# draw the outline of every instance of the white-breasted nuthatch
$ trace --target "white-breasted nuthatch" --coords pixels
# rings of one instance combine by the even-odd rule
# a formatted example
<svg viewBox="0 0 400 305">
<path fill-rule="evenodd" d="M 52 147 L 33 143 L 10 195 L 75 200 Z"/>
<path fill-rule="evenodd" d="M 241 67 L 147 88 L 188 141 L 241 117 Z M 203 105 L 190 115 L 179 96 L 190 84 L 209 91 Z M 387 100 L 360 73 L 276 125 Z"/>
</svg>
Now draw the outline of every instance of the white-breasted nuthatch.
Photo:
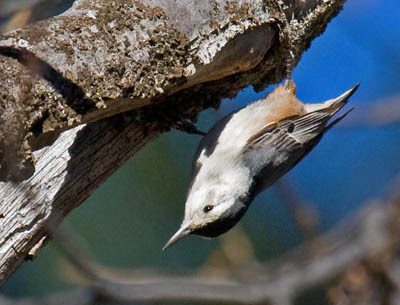
<svg viewBox="0 0 400 305">
<path fill-rule="evenodd" d="M 201 141 L 194 156 L 192 181 L 186 199 L 184 219 L 179 230 L 172 236 L 163 249 L 167 248 L 186 235 L 193 234 L 209 237 L 215 237 L 229 230 L 240 220 L 256 195 L 267 188 L 297 164 L 301 159 L 307 155 L 320 140 L 324 133 L 346 116 L 352 109 L 330 122 L 331 117 L 339 111 L 346 103 L 348 99 L 358 88 L 359 84 L 336 98 L 317 104 L 304 104 L 295 97 L 296 89 L 295 84 L 290 80 L 283 85 L 278 87 L 266 97 L 222 118 L 215 125 Z"/>
</svg>

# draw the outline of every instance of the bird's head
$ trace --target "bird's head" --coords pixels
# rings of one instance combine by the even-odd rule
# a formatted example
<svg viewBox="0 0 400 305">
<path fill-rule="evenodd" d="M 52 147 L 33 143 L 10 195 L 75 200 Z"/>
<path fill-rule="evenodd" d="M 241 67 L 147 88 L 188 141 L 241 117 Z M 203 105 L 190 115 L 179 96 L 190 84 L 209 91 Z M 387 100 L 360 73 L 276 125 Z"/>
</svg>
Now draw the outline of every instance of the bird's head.
<svg viewBox="0 0 400 305">
<path fill-rule="evenodd" d="M 251 200 L 248 194 L 249 188 L 246 182 L 233 183 L 230 181 L 220 181 L 208 178 L 207 183 L 194 183 L 189 191 L 185 206 L 185 212 L 184 219 L 179 229 L 166 244 L 163 249 L 165 249 L 175 243 L 183 237 L 191 234 L 198 235 L 205 237 L 216 237 L 226 232 L 230 229 L 239 221 L 246 211 Z"/>
</svg>

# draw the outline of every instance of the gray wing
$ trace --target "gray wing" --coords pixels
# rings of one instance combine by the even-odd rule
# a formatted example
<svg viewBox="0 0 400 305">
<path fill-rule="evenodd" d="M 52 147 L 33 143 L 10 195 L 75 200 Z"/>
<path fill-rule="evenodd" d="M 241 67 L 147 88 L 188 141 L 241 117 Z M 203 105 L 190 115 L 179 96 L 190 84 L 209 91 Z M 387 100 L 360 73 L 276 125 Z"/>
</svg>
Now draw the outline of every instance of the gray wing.
<svg viewBox="0 0 400 305">
<path fill-rule="evenodd" d="M 260 133 L 250 138 L 243 151 L 243 160 L 250 169 L 255 178 L 253 188 L 255 194 L 267 188 L 298 163 L 320 140 L 325 130 L 327 124 L 333 113 L 322 111 L 317 111 L 301 116 L 286 119 L 265 127 Z"/>
</svg>

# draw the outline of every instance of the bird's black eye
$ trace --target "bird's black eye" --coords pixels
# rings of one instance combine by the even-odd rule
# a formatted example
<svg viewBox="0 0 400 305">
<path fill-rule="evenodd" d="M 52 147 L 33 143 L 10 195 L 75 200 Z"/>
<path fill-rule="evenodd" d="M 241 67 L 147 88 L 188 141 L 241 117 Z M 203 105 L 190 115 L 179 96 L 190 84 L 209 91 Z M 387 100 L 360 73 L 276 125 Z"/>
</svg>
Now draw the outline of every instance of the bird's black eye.
<svg viewBox="0 0 400 305">
<path fill-rule="evenodd" d="M 207 205 L 203 208 L 203 212 L 206 213 L 207 213 L 213 209 L 215 207 L 212 205 Z"/>
</svg>

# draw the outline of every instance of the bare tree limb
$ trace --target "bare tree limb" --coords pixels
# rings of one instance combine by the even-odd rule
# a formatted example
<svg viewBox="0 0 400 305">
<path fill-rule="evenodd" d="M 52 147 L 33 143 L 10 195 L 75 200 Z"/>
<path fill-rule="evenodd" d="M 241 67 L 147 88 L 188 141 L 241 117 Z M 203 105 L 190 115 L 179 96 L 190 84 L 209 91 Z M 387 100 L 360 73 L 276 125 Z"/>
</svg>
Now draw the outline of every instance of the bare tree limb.
<svg viewBox="0 0 400 305">
<path fill-rule="evenodd" d="M 252 279 L 247 281 L 213 277 L 204 274 L 200 276 L 180 278 L 165 276 L 154 276 L 126 277 L 113 270 L 97 264 L 87 258 L 81 250 L 76 248 L 69 234 L 56 233 L 55 240 L 61 247 L 88 282 L 86 293 L 81 288 L 71 295 L 75 295 L 76 299 L 70 304 L 83 304 L 83 300 L 89 304 L 99 300 L 107 300 L 132 302 L 136 301 L 144 302 L 148 301 L 160 303 L 190 300 L 204 303 L 261 304 L 290 304 L 296 296 L 309 289 L 333 279 L 353 265 L 362 261 L 374 264 L 382 264 L 389 253 L 395 253 L 399 246 L 398 239 L 400 227 L 397 219 L 399 215 L 398 202 L 393 205 L 380 202 L 373 202 L 364 207 L 358 214 L 355 221 L 353 219 L 339 225 L 327 234 L 311 242 L 320 245 L 319 252 L 312 257 L 303 255 L 311 245 L 305 244 L 295 251 L 263 266 L 248 266 L 249 272 L 253 273 Z M 54 303 L 49 301 L 50 305 L 57 304 L 57 298 L 53 296 Z M 45 300 L 35 301 L 26 304 L 38 304 Z M 13 304 L 25 304 L 21 301 Z"/>
<path fill-rule="evenodd" d="M 257 88 L 282 79 L 285 75 L 286 66 L 283 47 L 291 46 L 296 62 L 315 36 L 321 33 L 330 19 L 338 13 L 345 0 L 313 1 L 288 0 L 282 9 L 290 18 L 291 35 L 289 44 L 284 44 L 276 39 L 275 1 L 210 1 L 189 1 L 181 2 L 164 0 L 152 1 L 147 0 L 91 1 L 80 0 L 68 11 L 61 15 L 4 35 L 0 40 L 0 178 L 10 182 L 0 182 L 0 285 L 32 252 L 36 253 L 46 234 L 44 226 L 56 226 L 71 209 L 79 205 L 97 186 L 126 160 L 152 138 L 172 127 L 186 126 L 188 120 L 194 120 L 199 112 L 206 107 L 217 106 L 221 98 L 234 96 L 240 89 L 251 84 Z M 131 111 L 99 122 L 95 121 L 126 111 Z"/>
</svg>

